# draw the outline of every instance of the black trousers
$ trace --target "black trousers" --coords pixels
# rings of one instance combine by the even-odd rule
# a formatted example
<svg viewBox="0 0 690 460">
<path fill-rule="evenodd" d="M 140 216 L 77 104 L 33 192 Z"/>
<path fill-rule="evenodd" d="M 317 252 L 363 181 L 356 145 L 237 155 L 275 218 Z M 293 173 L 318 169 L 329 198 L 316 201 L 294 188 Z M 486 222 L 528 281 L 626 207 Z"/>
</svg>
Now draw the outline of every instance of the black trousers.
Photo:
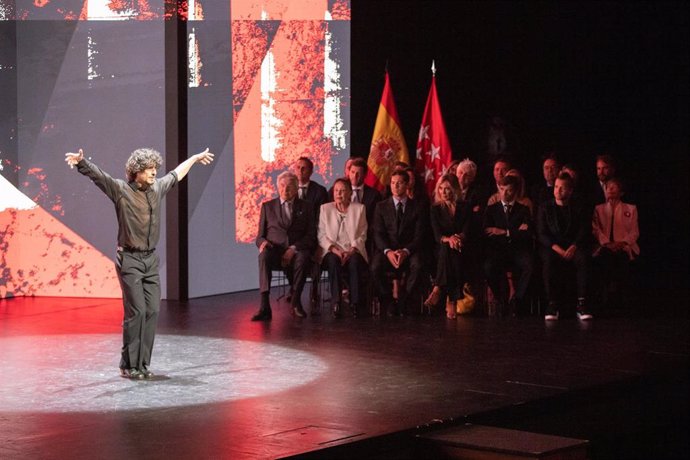
<svg viewBox="0 0 690 460">
<path fill-rule="evenodd" d="M 365 271 L 368 269 L 367 264 L 361 254 L 355 253 L 349 258 L 345 265 L 341 265 L 339 257 L 334 254 L 329 252 L 324 257 L 322 261 L 322 266 L 328 271 L 331 294 L 331 299 L 336 299 L 340 300 L 341 294 L 341 279 L 346 276 L 350 294 L 350 303 L 353 305 L 361 305 L 361 288 Z"/>
<path fill-rule="evenodd" d="M 396 269 L 391 265 L 387 257 L 381 252 L 377 252 L 372 259 L 371 267 L 371 271 L 374 277 L 380 299 L 384 302 L 389 302 L 392 298 L 392 287 L 385 274 L 391 272 L 397 277 L 401 277 L 403 273 L 407 272 L 407 278 L 405 286 L 405 290 L 400 294 L 405 297 L 399 299 L 401 305 L 414 290 L 416 286 L 423 269 L 423 262 L 418 253 L 414 253 L 406 259 L 400 268 Z"/>
<path fill-rule="evenodd" d="M 529 283 L 533 269 L 533 261 L 531 252 L 527 249 L 515 248 L 505 248 L 505 250 L 491 250 L 487 251 L 487 256 L 484 263 L 484 271 L 489 285 L 494 295 L 501 301 L 508 301 L 508 285 L 507 272 L 512 270 L 515 290 L 515 298 L 519 300 L 524 299 Z"/>
<path fill-rule="evenodd" d="M 566 270 L 570 267 L 574 268 L 575 272 L 577 298 L 586 298 L 587 294 L 587 289 L 589 262 L 588 254 L 578 247 L 572 260 L 568 261 L 564 260 L 550 248 L 542 247 L 540 252 L 543 265 L 543 279 L 546 296 L 549 302 L 554 302 L 559 300 L 565 290 L 563 286 Z"/>
<path fill-rule="evenodd" d="M 463 287 L 466 280 L 466 261 L 463 253 L 453 249 L 451 249 L 449 245 L 440 243 L 437 247 L 436 256 L 437 254 L 435 271 L 434 284 L 443 290 L 449 296 L 451 300 L 457 300 L 463 297 Z"/>
<path fill-rule="evenodd" d="M 160 299 L 161 293 L 159 271 L 159 256 L 154 252 L 130 252 L 118 251 L 116 258 L 116 270 L 122 291 L 124 311 L 123 330 L 123 344 L 120 363 L 120 368 L 128 369 L 132 368 L 141 369 L 150 364 L 160 306 Z"/>
<path fill-rule="evenodd" d="M 260 293 L 266 293 L 270 292 L 271 275 L 271 270 L 278 269 L 284 270 L 290 283 L 293 287 L 294 293 L 292 297 L 292 302 L 294 306 L 300 304 L 302 292 L 305 284 L 307 275 L 311 266 L 311 255 L 309 251 L 297 250 L 288 267 L 281 267 L 281 258 L 286 249 L 281 247 L 266 247 L 258 256 Z"/>
</svg>

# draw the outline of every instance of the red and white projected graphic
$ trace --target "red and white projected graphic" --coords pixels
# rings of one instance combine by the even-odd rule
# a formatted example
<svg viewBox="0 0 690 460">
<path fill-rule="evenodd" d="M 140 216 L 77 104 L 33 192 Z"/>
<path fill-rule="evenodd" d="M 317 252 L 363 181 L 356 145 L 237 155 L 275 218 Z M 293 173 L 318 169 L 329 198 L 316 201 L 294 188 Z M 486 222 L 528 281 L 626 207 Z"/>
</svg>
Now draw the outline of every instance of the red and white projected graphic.
<svg viewBox="0 0 690 460">
<path fill-rule="evenodd" d="M 120 291 L 112 261 L 95 249 L 87 242 L 18 190 L 0 175 L 0 298 L 27 295 L 50 296 L 119 297 Z"/>
<path fill-rule="evenodd" d="M 238 242 L 251 242 L 255 238 L 261 202 L 275 196 L 274 176 L 287 168 L 300 156 L 309 156 L 316 166 L 315 173 L 325 177 L 333 176 L 332 157 L 334 152 L 345 147 L 346 134 L 340 113 L 343 105 L 350 102 L 340 98 L 341 78 L 339 66 L 334 59 L 329 32 L 329 22 L 333 20 L 349 20 L 349 2 L 329 2 L 325 0 L 297 1 L 279 0 L 256 2 L 233 0 L 231 6 L 233 89 L 233 117 L 234 121 L 236 236 Z"/>
<path fill-rule="evenodd" d="M 9 38 L 0 43 L 0 83 L 5 77 L 16 93 L 12 106 L 0 106 L 0 160 L 12 161 L 19 169 L 4 172 L 4 186 L 28 201 L 21 206 L 11 201 L 0 210 L 2 240 L 0 296 L 41 295 L 108 297 L 120 296 L 110 255 L 117 229 L 111 203 L 85 178 L 65 168 L 62 155 L 82 146 L 106 172 L 119 177 L 128 153 L 138 147 L 151 147 L 163 152 L 166 144 L 166 45 L 164 20 L 187 20 L 187 43 L 188 130 L 185 134 L 191 152 L 208 147 L 218 155 L 214 167 L 203 173 L 189 175 L 190 294 L 206 295 L 253 287 L 258 280 L 235 274 L 246 267 L 257 229 L 261 202 L 275 197 L 275 178 L 301 156 L 308 156 L 315 164 L 313 179 L 329 187 L 349 153 L 349 42 L 350 0 L 54 0 L 28 1 L 0 0 L 0 21 L 32 21 L 32 27 L 9 27 Z M 161 267 L 166 265 L 166 231 L 162 229 L 160 247 Z M 161 270 L 162 282 L 165 291 L 165 270 Z M 106 208 L 102 219 L 92 219 Z"/>
</svg>

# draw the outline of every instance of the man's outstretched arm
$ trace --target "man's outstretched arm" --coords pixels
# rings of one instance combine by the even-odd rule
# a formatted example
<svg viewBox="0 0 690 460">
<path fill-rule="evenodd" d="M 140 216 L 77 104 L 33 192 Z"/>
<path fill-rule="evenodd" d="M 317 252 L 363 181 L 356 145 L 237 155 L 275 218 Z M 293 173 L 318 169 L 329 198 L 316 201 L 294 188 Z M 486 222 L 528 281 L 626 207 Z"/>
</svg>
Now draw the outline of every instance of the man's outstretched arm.
<svg viewBox="0 0 690 460">
<path fill-rule="evenodd" d="M 208 148 L 204 151 L 199 153 L 192 156 L 183 162 L 178 165 L 174 170 L 177 176 L 178 181 L 182 180 L 187 174 L 193 165 L 198 162 L 204 165 L 208 165 L 212 162 L 214 158 L 214 154 L 209 152 Z"/>
</svg>

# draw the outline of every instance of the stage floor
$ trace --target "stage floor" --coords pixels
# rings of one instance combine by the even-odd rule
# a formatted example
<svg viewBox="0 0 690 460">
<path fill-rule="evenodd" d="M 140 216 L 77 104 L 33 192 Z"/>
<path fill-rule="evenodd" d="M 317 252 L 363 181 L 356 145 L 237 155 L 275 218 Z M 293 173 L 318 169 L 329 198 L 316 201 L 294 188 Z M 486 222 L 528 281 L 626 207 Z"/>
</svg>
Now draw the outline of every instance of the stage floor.
<svg viewBox="0 0 690 460">
<path fill-rule="evenodd" d="M 0 300 L 0 348 L 3 376 L 0 388 L 0 458 L 16 459 L 157 458 L 274 458 L 308 452 L 426 426 L 461 421 L 467 417 L 660 373 L 686 372 L 690 347 L 687 318 L 598 317 L 587 324 L 572 318 L 546 324 L 541 317 L 511 318 L 462 317 L 452 322 L 440 316 L 333 318 L 328 314 L 304 319 L 291 318 L 287 304 L 273 301 L 274 315 L 270 323 L 249 322 L 259 303 L 256 290 L 183 302 L 163 301 L 151 369 L 158 374 L 152 381 L 128 381 L 117 376 L 122 312 L 120 301 L 108 299 L 23 298 Z"/>
</svg>

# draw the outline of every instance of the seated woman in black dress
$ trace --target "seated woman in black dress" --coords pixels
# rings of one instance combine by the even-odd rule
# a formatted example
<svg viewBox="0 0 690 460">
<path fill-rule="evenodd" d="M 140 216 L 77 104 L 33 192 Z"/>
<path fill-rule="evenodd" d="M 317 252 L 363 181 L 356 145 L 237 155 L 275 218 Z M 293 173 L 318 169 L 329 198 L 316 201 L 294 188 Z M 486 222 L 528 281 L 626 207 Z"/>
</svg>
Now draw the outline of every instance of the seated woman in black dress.
<svg viewBox="0 0 690 460">
<path fill-rule="evenodd" d="M 430 211 L 431 224 L 436 245 L 436 272 L 431 293 L 424 303 L 429 308 L 435 306 L 442 298 L 447 297 L 446 306 L 446 314 L 449 319 L 454 319 L 456 315 L 456 301 L 464 296 L 462 292 L 465 279 L 463 271 L 463 265 L 462 248 L 466 244 L 469 222 L 469 212 L 466 205 L 457 200 L 456 191 L 459 188 L 457 178 L 453 175 L 446 174 L 440 178 L 436 186 L 433 206 Z"/>
</svg>

